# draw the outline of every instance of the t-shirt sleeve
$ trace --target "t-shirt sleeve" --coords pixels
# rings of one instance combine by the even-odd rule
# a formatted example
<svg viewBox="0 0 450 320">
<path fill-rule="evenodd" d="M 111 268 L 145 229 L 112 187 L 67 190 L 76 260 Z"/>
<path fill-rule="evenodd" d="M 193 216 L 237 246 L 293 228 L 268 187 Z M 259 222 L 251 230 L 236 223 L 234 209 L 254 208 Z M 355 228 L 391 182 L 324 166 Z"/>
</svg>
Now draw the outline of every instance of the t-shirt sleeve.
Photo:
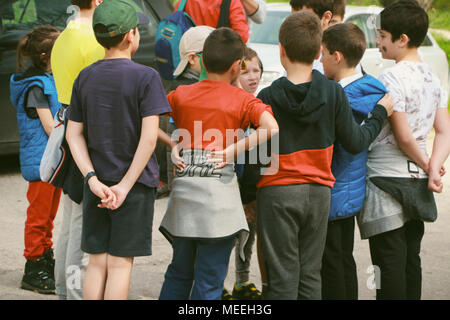
<svg viewBox="0 0 450 320">
<path fill-rule="evenodd" d="M 175 105 L 174 107 L 175 94 L 176 90 L 173 90 L 168 93 L 170 94 L 167 94 L 167 98 L 171 108 L 171 112 L 168 115 L 173 118 L 174 114 Z"/>
<path fill-rule="evenodd" d="M 439 108 L 448 108 L 448 92 L 443 88 L 445 87 L 441 86 L 440 91 L 440 101 Z"/>
<path fill-rule="evenodd" d="M 78 90 L 79 76 L 75 81 L 73 87 L 70 104 L 66 112 L 67 116 L 68 119 L 72 121 L 79 122 L 83 122 L 82 110 L 82 106 L 80 102 Z"/>
<path fill-rule="evenodd" d="M 27 108 L 50 108 L 48 100 L 43 91 L 39 86 L 33 86 L 28 92 L 27 104 Z"/>
<path fill-rule="evenodd" d="M 387 70 L 380 75 L 379 79 L 383 84 L 386 88 L 388 92 L 392 95 L 394 103 L 394 112 L 406 112 L 406 106 L 405 93 L 403 89 L 403 85 L 391 70 Z"/>
<path fill-rule="evenodd" d="M 148 72 L 141 85 L 142 85 L 143 90 L 141 90 L 140 105 L 140 114 L 142 118 L 149 116 L 158 115 L 169 113 L 172 111 L 169 103 L 159 75 L 156 71 Z"/>
<path fill-rule="evenodd" d="M 256 98 L 249 94 L 250 95 L 245 102 L 242 127 L 243 129 L 248 127 L 250 123 L 255 127 L 259 127 L 260 125 L 259 120 L 264 111 L 266 111 L 273 115 L 272 110 L 270 106 L 263 103 L 260 99 Z"/>
</svg>

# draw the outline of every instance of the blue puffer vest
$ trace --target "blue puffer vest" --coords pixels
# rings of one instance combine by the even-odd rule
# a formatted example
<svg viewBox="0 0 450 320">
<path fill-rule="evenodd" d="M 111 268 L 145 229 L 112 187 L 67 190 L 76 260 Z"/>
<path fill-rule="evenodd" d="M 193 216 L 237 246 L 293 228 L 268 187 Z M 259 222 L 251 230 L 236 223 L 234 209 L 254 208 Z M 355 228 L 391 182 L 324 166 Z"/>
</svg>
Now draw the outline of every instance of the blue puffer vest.
<svg viewBox="0 0 450 320">
<path fill-rule="evenodd" d="M 362 208 L 365 196 L 366 178 L 366 167 L 368 151 L 366 150 L 356 155 L 352 155 L 344 150 L 340 143 L 335 143 L 332 164 L 332 172 L 336 179 L 335 185 L 331 191 L 331 200 L 329 217 L 329 221 L 350 217 L 359 212 Z M 360 124 L 373 109 L 376 104 L 384 95 L 387 92 L 383 84 L 375 78 L 366 74 L 361 78 L 351 83 L 344 88 L 356 121 Z"/>
<path fill-rule="evenodd" d="M 48 137 L 43 127 L 39 118 L 35 119 L 29 118 L 25 111 L 25 104 L 28 90 L 36 85 L 41 88 L 48 99 L 51 113 L 53 117 L 62 105 L 58 101 L 56 89 L 53 76 L 48 73 L 40 75 L 35 75 L 24 78 L 24 73 L 13 74 L 10 80 L 10 87 L 11 101 L 17 110 L 17 117 L 20 140 L 20 160 L 21 172 L 26 181 L 40 181 L 39 167 L 48 139 Z"/>
</svg>

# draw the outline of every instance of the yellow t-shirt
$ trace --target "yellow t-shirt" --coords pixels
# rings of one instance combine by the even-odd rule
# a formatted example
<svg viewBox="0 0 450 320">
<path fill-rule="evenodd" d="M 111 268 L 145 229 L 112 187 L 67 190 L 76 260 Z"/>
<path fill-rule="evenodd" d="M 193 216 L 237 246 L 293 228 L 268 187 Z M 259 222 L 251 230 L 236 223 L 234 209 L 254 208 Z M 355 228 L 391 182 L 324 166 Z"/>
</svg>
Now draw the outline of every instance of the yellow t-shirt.
<svg viewBox="0 0 450 320">
<path fill-rule="evenodd" d="M 83 23 L 73 19 L 67 26 L 57 39 L 52 50 L 51 57 L 51 65 L 58 94 L 58 98 L 61 103 L 69 105 L 70 103 L 73 85 L 81 70 L 95 62 L 105 57 L 105 50 L 97 41 L 93 32 L 92 25 Z"/>
</svg>

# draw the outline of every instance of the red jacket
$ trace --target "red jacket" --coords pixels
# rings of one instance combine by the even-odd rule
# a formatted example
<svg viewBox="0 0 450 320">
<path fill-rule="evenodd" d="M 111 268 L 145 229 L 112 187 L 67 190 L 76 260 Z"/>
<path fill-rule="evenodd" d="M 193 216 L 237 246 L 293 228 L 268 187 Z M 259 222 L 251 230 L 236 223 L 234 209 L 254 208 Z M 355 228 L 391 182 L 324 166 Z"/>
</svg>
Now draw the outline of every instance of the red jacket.
<svg viewBox="0 0 450 320">
<path fill-rule="evenodd" d="M 197 26 L 202 25 L 210 26 L 216 28 L 218 23 L 220 12 L 220 7 L 223 0 L 188 0 L 185 7 L 185 12 L 193 19 Z M 243 7 L 240 0 L 231 0 L 229 17 L 230 27 L 240 35 L 245 43 L 248 41 L 249 35 L 249 29 Z M 176 9 L 177 9 L 181 0 L 179 0 Z"/>
</svg>

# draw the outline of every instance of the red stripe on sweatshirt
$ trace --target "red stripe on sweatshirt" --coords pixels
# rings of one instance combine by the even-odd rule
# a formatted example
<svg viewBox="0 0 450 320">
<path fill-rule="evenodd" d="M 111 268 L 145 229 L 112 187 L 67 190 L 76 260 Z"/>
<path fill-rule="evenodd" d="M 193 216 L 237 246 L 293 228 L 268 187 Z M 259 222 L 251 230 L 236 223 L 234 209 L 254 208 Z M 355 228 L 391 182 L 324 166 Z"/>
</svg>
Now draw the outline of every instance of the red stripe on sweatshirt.
<svg viewBox="0 0 450 320">
<path fill-rule="evenodd" d="M 325 185 L 332 188 L 334 186 L 335 178 L 332 173 L 331 169 L 331 165 L 333 153 L 333 144 L 329 147 L 324 149 L 308 150 L 299 151 L 289 154 L 278 156 L 278 166 L 273 161 L 277 161 L 277 157 L 274 157 L 271 166 L 261 178 L 257 186 L 259 188 L 275 185 L 288 185 L 308 183 L 315 183 Z"/>
</svg>

